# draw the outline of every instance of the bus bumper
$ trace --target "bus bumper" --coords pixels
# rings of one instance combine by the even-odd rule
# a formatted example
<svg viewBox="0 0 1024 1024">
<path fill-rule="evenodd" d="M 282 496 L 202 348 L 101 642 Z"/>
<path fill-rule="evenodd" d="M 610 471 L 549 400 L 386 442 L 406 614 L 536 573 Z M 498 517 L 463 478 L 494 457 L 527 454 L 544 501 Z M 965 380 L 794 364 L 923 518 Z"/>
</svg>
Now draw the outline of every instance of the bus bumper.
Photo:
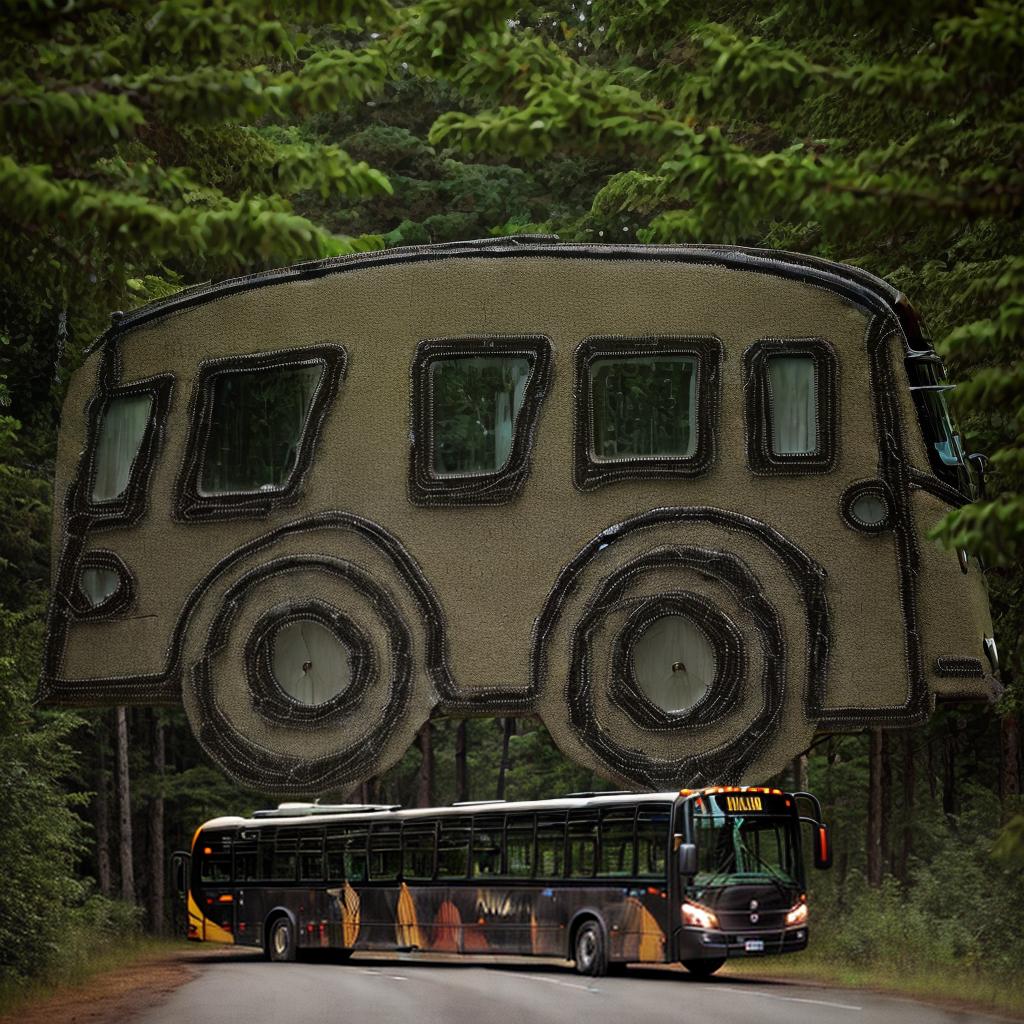
<svg viewBox="0 0 1024 1024">
<path fill-rule="evenodd" d="M 730 932 L 718 930 L 684 927 L 679 930 L 677 942 L 677 960 L 712 959 L 754 957 L 801 951 L 806 948 L 808 941 L 808 926 L 802 925 L 781 930 Z"/>
</svg>

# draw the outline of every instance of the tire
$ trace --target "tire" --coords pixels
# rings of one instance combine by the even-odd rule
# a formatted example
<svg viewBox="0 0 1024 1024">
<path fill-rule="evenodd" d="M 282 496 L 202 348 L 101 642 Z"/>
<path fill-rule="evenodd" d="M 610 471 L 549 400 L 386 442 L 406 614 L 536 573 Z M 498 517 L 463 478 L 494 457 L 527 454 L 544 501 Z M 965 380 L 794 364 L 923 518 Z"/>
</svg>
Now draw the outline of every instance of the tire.
<svg viewBox="0 0 1024 1024">
<path fill-rule="evenodd" d="M 587 920 L 579 928 L 574 939 L 575 967 L 577 973 L 587 976 L 598 977 L 607 975 L 609 968 L 607 944 L 600 924 L 595 920 Z"/>
<path fill-rule="evenodd" d="M 688 960 L 682 962 L 688 972 L 698 978 L 705 979 L 710 977 L 723 966 L 726 961 L 725 958 L 710 959 Z"/>
<path fill-rule="evenodd" d="M 297 959 L 296 939 L 295 930 L 289 918 L 282 916 L 275 919 L 270 927 L 267 943 L 269 958 L 272 962 L 293 962 Z"/>
</svg>

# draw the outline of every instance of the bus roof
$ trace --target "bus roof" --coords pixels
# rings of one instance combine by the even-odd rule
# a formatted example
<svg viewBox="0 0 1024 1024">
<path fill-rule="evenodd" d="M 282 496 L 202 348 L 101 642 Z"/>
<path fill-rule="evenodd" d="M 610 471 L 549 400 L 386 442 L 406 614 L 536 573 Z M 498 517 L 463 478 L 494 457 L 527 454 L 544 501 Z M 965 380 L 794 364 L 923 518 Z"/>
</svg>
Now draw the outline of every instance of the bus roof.
<svg viewBox="0 0 1024 1024">
<path fill-rule="evenodd" d="M 562 258 L 649 260 L 710 264 L 807 282 L 828 289 L 872 311 L 890 313 L 899 320 L 908 343 L 918 334 L 916 317 L 902 293 L 883 280 L 858 267 L 786 251 L 711 244 L 675 245 L 598 244 L 561 242 L 555 235 L 514 235 L 510 236 L 395 248 L 308 261 L 279 269 L 263 271 L 210 284 L 189 287 L 171 296 L 148 303 L 128 313 L 118 311 L 111 314 L 111 327 L 88 348 L 90 352 L 139 326 L 234 293 L 372 267 L 404 263 L 478 257 L 492 258 L 541 256 Z"/>
<path fill-rule="evenodd" d="M 273 809 L 255 811 L 247 817 L 237 816 L 218 817 L 204 823 L 199 830 L 227 827 L 273 827 L 306 824 L 316 821 L 321 824 L 358 820 L 362 821 L 405 820 L 457 813 L 465 814 L 568 810 L 606 807 L 616 805 L 672 802 L 682 796 L 732 792 L 741 793 L 749 792 L 781 794 L 781 790 L 764 787 L 730 786 L 709 786 L 704 788 L 651 792 L 614 791 L 571 794 L 551 799 L 520 801 L 470 801 L 428 808 L 402 808 L 398 805 L 325 805 L 302 803 L 284 803 Z"/>
</svg>

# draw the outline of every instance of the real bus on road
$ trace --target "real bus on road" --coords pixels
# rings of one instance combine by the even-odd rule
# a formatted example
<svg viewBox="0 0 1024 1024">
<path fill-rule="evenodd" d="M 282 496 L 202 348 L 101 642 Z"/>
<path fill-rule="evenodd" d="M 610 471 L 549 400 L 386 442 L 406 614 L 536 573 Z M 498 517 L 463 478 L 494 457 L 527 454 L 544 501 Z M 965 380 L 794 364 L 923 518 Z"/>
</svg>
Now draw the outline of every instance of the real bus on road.
<svg viewBox="0 0 1024 1024">
<path fill-rule="evenodd" d="M 572 959 L 580 973 L 596 976 L 623 969 L 627 963 L 683 963 L 694 975 L 709 976 L 730 958 L 795 952 L 806 948 L 809 932 L 803 838 L 809 833 L 814 866 L 830 866 L 829 831 L 813 795 L 758 787 L 716 787 L 660 793 L 592 793 L 532 802 L 483 802 L 409 811 L 390 806 L 286 804 L 248 817 L 220 817 L 199 827 L 190 853 L 175 853 L 179 895 L 186 900 L 188 938 L 262 948 L 271 961 L 292 961 L 305 950 L 333 950 L 342 958 L 356 951 L 400 950 L 456 954 L 531 955 Z"/>
</svg>

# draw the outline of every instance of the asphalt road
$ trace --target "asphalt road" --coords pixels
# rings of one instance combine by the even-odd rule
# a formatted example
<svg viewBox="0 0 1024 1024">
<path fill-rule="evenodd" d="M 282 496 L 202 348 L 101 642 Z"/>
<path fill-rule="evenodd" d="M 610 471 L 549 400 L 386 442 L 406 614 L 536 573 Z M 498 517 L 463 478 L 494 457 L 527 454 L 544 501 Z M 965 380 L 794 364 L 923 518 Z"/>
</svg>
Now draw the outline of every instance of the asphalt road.
<svg viewBox="0 0 1024 1024">
<path fill-rule="evenodd" d="M 411 1024 L 564 1024 L 720 1022 L 724 1024 L 944 1024 L 999 1020 L 980 1014 L 943 1008 L 867 992 L 805 986 L 784 981 L 755 980 L 755 975 L 723 975 L 701 983 L 679 969 L 631 968 L 624 977 L 589 979 L 576 975 L 568 965 L 544 961 L 488 962 L 394 955 L 359 954 L 346 964 L 322 962 L 271 965 L 260 958 L 234 954 L 202 959 L 197 977 L 139 1019 L 145 1024 L 244 1024 L 324 1022 L 407 1022 Z"/>
</svg>

